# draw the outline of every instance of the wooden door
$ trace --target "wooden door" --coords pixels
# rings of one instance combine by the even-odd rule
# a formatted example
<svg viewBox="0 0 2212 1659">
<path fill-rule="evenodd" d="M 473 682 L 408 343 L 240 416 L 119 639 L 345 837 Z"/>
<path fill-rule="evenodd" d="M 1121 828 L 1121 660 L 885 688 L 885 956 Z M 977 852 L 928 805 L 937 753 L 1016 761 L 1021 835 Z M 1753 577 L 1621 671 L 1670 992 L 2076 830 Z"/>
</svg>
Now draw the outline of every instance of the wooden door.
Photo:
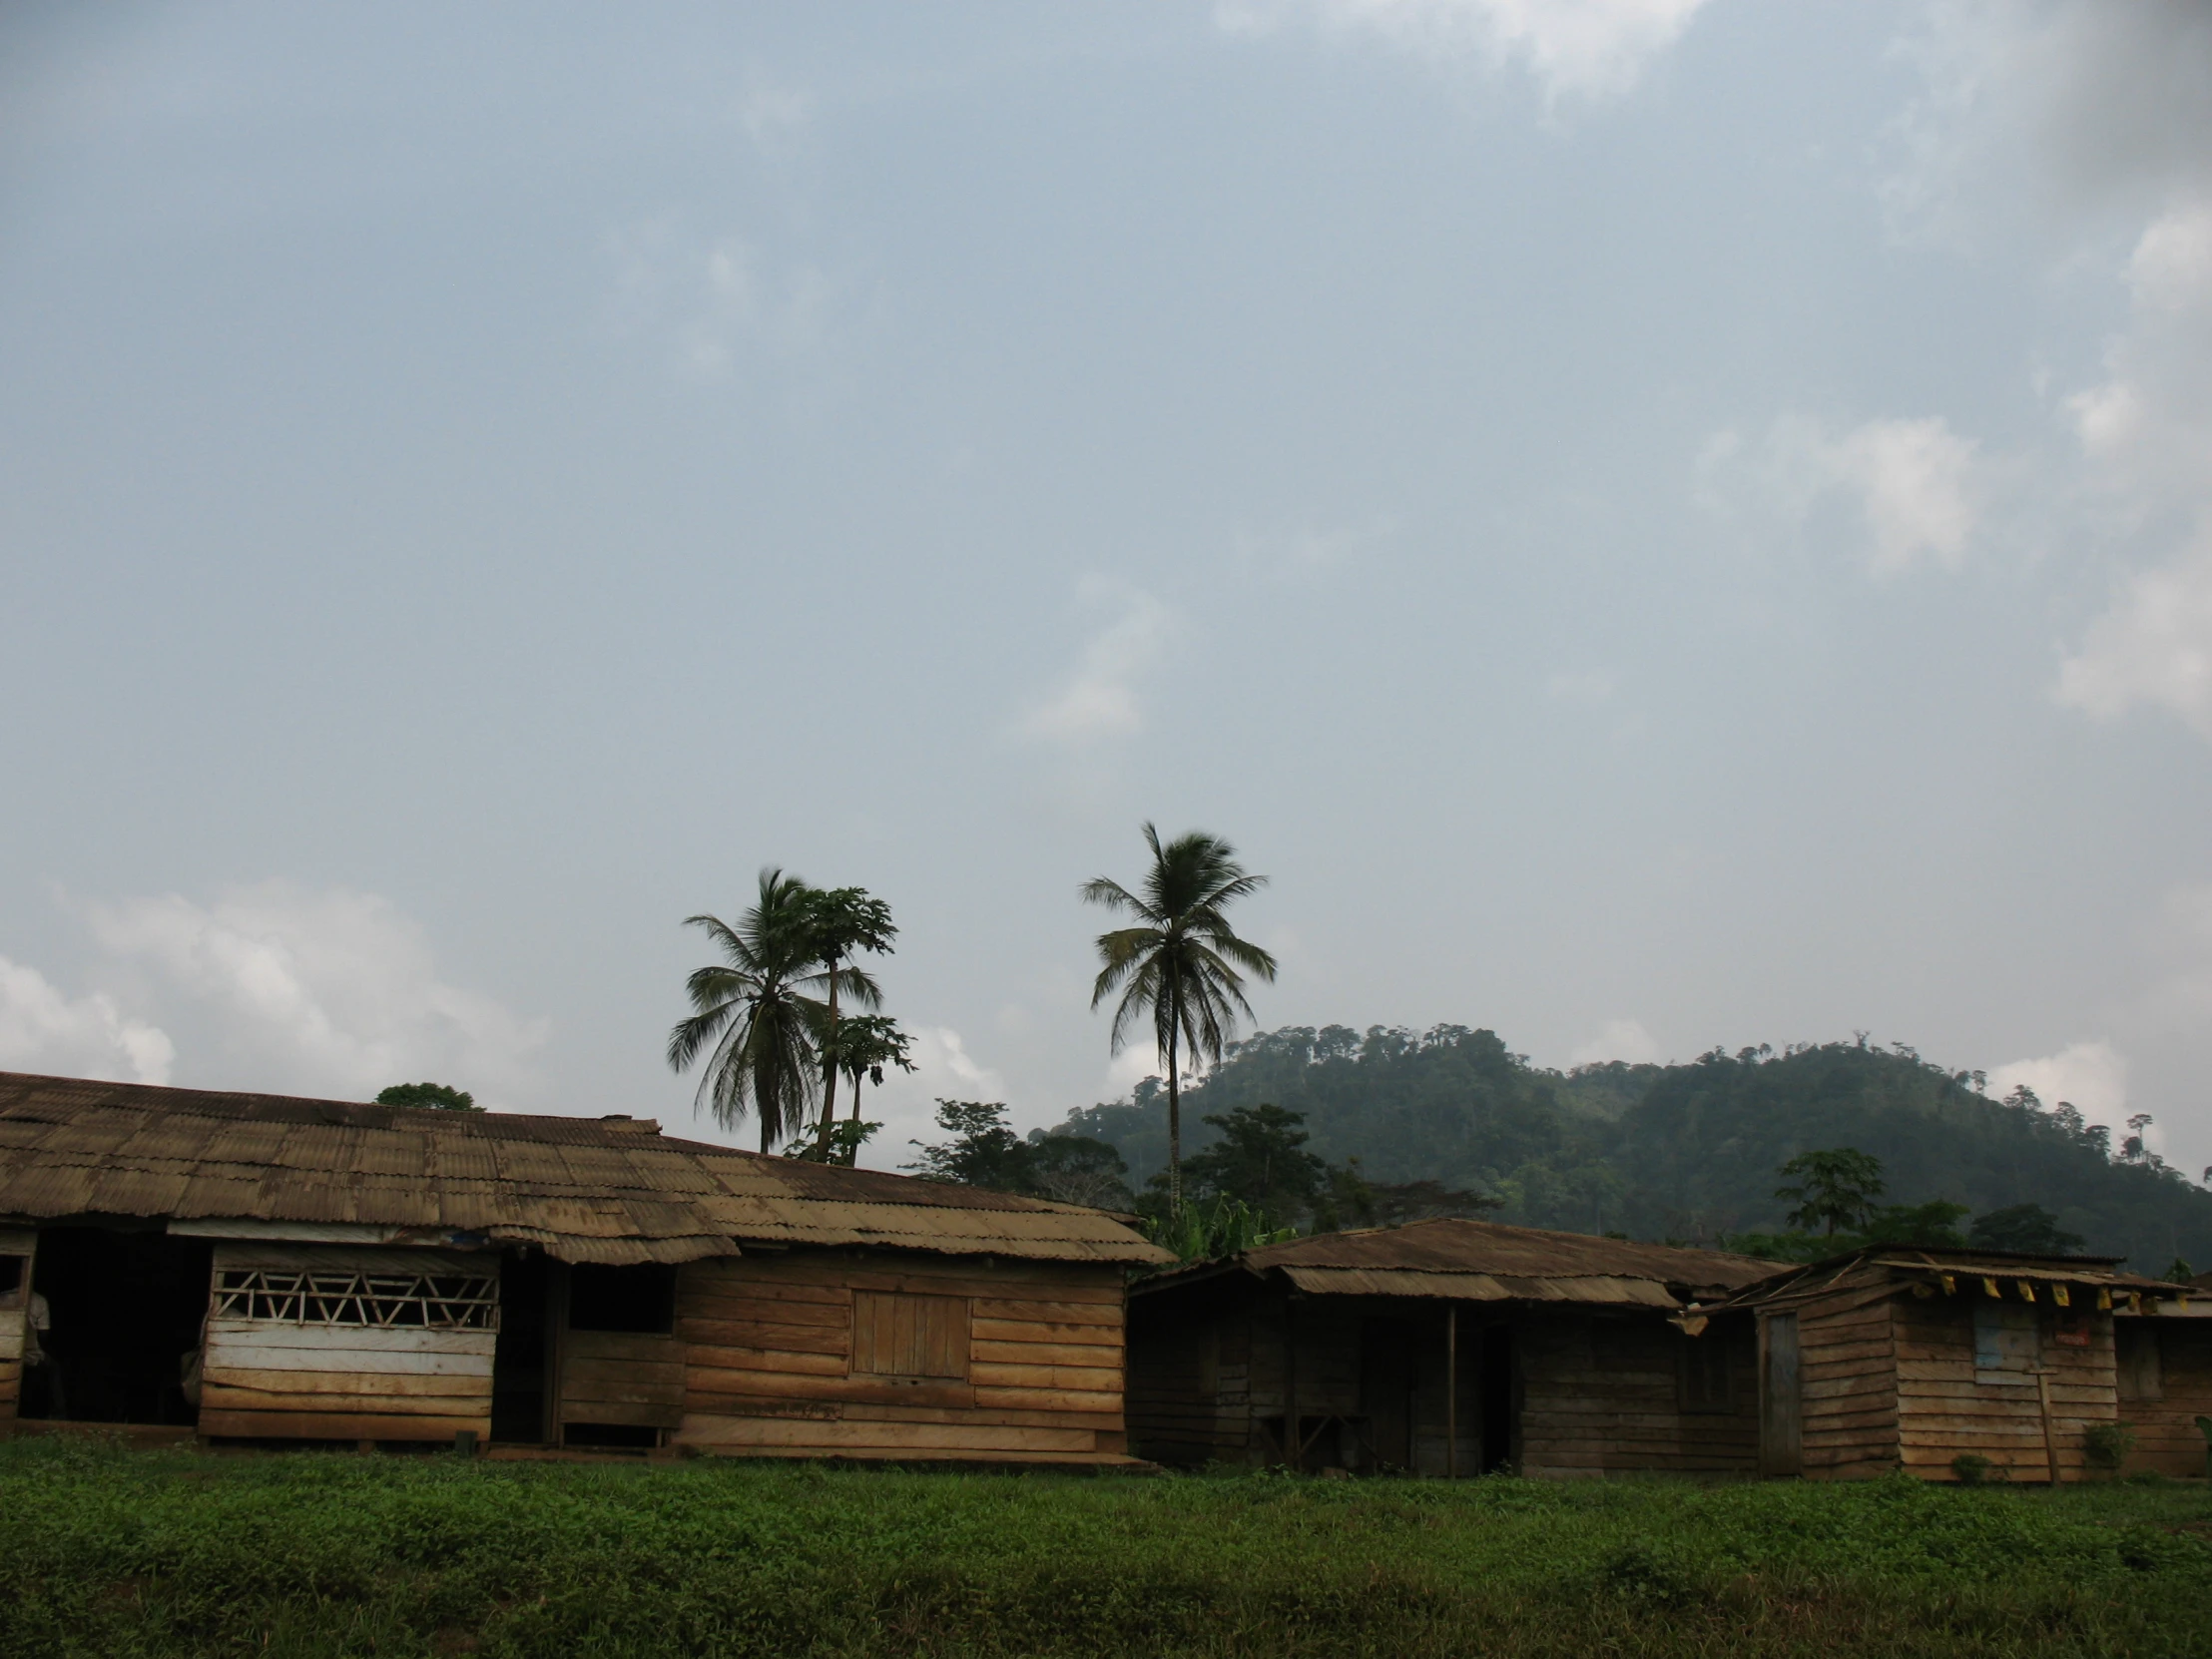
<svg viewBox="0 0 2212 1659">
<path fill-rule="evenodd" d="M 1771 1475 L 1796 1475 L 1802 1469 L 1802 1414 L 1798 1316 L 1794 1312 L 1762 1316 L 1760 1323 L 1760 1472 Z"/>
<path fill-rule="evenodd" d="M 1412 1467 L 1412 1401 L 1414 1379 L 1414 1330 L 1405 1320 L 1370 1319 L 1364 1322 L 1361 1382 L 1361 1409 L 1368 1422 L 1368 1437 L 1377 1464 L 1403 1470 Z"/>
</svg>

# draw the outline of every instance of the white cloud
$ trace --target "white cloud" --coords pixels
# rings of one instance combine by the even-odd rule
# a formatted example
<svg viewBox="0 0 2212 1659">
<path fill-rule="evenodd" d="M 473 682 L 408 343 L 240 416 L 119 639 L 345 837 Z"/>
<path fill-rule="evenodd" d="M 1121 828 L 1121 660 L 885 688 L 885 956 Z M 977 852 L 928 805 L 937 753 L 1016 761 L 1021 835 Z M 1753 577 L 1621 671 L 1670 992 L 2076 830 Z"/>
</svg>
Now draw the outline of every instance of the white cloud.
<svg viewBox="0 0 2212 1659">
<path fill-rule="evenodd" d="M 1825 498 L 1842 495 L 1856 507 L 1865 531 L 1864 557 L 1875 576 L 1893 576 L 1927 560 L 1948 569 L 1961 564 L 1980 527 L 1991 485 L 1975 441 L 1957 435 L 1941 417 L 1878 418 L 1836 435 L 1821 421 L 1793 415 L 1776 420 L 1763 445 L 1752 450 L 1734 430 L 1716 433 L 1704 444 L 1698 463 L 1698 496 L 1708 507 L 1727 512 L 1747 497 L 1766 510 L 1802 526 Z"/>
<path fill-rule="evenodd" d="M 1992 1069 L 1988 1075 L 1987 1092 L 1998 1099 L 2023 1083 L 2047 1106 L 2070 1101 L 2088 1120 L 2114 1124 L 2120 1121 L 2127 1101 L 2127 1062 L 2107 1041 L 2072 1043 L 2053 1056 L 2015 1061 Z"/>
<path fill-rule="evenodd" d="M 2161 709 L 2180 718 L 2201 736 L 2212 740 L 2212 529 L 2201 530 L 2191 551 L 2171 564 L 2127 577 L 2110 607 L 2091 625 L 2079 650 L 2062 664 L 2055 694 L 2061 703 L 2108 720 L 2138 705 Z"/>
<path fill-rule="evenodd" d="M 315 889 L 274 881 L 231 890 L 207 906 L 178 895 L 124 899 L 88 907 L 96 938 L 113 956 L 140 969 L 206 1026 L 232 1074 L 256 1088 L 365 1098 L 389 1083 L 429 1078 L 472 1090 L 483 1104 L 495 1105 L 530 1084 L 529 1058 L 547 1036 L 546 1021 L 520 1018 L 492 999 L 441 979 L 424 930 L 382 898 L 341 888 Z"/>
<path fill-rule="evenodd" d="M 1174 615 L 1150 594 L 1091 580 L 1084 585 L 1084 597 L 1094 603 L 1115 603 L 1121 613 L 1091 638 L 1075 671 L 1051 698 L 1030 713 L 1021 724 L 1021 732 L 1028 737 L 1074 746 L 1133 736 L 1144 728 L 1141 682 L 1159 664 L 1174 627 Z"/>
<path fill-rule="evenodd" d="M 0 1065 L 9 1069 L 153 1084 L 167 1084 L 176 1051 L 171 1038 L 159 1027 L 124 1014 L 110 995 L 98 992 L 73 1000 L 65 997 L 37 970 L 0 956 Z"/>
<path fill-rule="evenodd" d="M 1516 64 L 1536 79 L 1551 100 L 1567 95 L 1595 98 L 1620 95 L 1634 86 L 1649 63 L 1672 46 L 1707 0 L 1224 0 L 1215 13 L 1223 28 L 1239 33 L 1264 33 L 1290 14 L 1306 14 L 1330 31 L 1370 33 L 1402 50 L 1437 61 L 1478 60 L 1493 68 Z"/>
<path fill-rule="evenodd" d="M 1635 1064 L 1660 1062 L 1665 1057 L 1660 1045 L 1639 1020 L 1628 1018 L 1608 1020 L 1596 1036 L 1573 1051 L 1568 1060 L 1569 1066 L 1581 1066 L 1619 1060 Z"/>
<path fill-rule="evenodd" d="M 2163 709 L 2212 740 L 2212 195 L 2165 212 L 2142 233 L 2126 268 L 2133 303 L 2129 327 L 2106 348 L 2104 381 L 2075 394 L 2067 404 L 2094 485 L 2117 510 L 2122 526 L 2140 528 L 2156 539 L 2179 533 L 2179 545 L 2163 565 L 2122 576 L 2107 610 L 2090 625 L 2078 650 L 2062 664 L 2056 694 L 2060 702 L 2109 720 L 2137 706 Z"/>
<path fill-rule="evenodd" d="M 928 1143 L 944 1138 L 935 1124 L 936 1100 L 1005 1101 L 1008 1093 L 1001 1074 L 970 1056 L 961 1033 L 951 1027 L 921 1026 L 910 1029 L 913 1073 L 888 1071 L 882 1088 L 867 1087 L 861 1105 L 863 1117 L 884 1125 L 863 1151 L 859 1161 L 862 1166 L 893 1171 L 916 1157 L 914 1142 Z M 849 1099 L 840 1102 L 840 1116 L 850 1115 Z"/>
</svg>

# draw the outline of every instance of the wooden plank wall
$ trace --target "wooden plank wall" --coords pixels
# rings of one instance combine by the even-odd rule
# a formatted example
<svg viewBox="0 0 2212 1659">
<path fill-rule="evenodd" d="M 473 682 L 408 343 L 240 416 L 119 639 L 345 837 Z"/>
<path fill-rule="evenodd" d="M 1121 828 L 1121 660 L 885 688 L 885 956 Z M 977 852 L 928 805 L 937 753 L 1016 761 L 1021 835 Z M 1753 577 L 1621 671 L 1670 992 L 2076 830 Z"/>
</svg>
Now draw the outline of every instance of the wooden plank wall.
<svg viewBox="0 0 2212 1659">
<path fill-rule="evenodd" d="M 686 1359 L 683 1341 L 674 1335 L 569 1331 L 560 1338 L 561 1384 L 559 1418 L 564 1429 L 571 1424 L 600 1424 L 676 1430 L 682 1423 L 686 1397 Z"/>
<path fill-rule="evenodd" d="M 762 1252 L 686 1265 L 678 1277 L 677 1334 L 687 1346 L 686 1389 L 677 1442 L 714 1451 L 753 1455 L 1079 1460 L 1123 1454 L 1123 1274 L 1118 1266 L 796 1250 L 784 1256 Z M 853 1291 L 958 1297 L 968 1302 L 971 1335 L 966 1378 L 907 1381 L 850 1374 Z"/>
<path fill-rule="evenodd" d="M 1756 1352 L 1753 1328 L 1747 1319 L 1716 1320 L 1700 1338 L 1687 1338 L 1656 1311 L 1648 1315 L 1609 1315 L 1535 1309 L 1527 1313 L 1515 1328 L 1522 1382 L 1521 1473 L 1540 1478 L 1646 1472 L 1752 1475 L 1756 1470 L 1758 1433 Z M 1682 1347 L 1692 1342 L 1725 1344 L 1729 1358 L 1729 1410 L 1685 1412 L 1681 1405 Z"/>
<path fill-rule="evenodd" d="M 1908 1472 L 1933 1480 L 1953 1480 L 1951 1461 L 1964 1451 L 1986 1456 L 2016 1481 L 2050 1480 L 2038 1388 L 2030 1384 L 1976 1382 L 1973 1307 L 1983 1294 L 1977 1281 L 1960 1280 L 1957 1294 L 1920 1299 L 1908 1294 L 1892 1299 L 1898 1419 L 1898 1459 Z M 2085 1348 L 2064 1347 L 2053 1341 L 2048 1307 L 2035 1310 L 2041 1365 L 2047 1370 L 2060 1481 L 2081 1480 L 2087 1467 L 2081 1433 L 2088 1423 L 2116 1420 L 2116 1390 L 2111 1314 L 2089 1312 L 2090 1345 Z"/>
<path fill-rule="evenodd" d="M 1798 1305 L 1800 1369 L 1802 1471 L 1808 1478 L 1871 1478 L 1896 1469 L 1899 1455 L 1899 1359 L 1891 1312 L 1897 1289 L 1880 1269 L 1842 1282 L 1831 1293 Z M 1971 1346 L 1969 1334 L 1967 1357 L 1970 1376 Z"/>
<path fill-rule="evenodd" d="M 2147 1469 L 2175 1476 L 2205 1476 L 2208 1472 L 2205 1435 L 2194 1424 L 2197 1415 L 2212 1415 L 2212 1320 L 2155 1318 L 2131 1321 L 2157 1345 L 2159 1387 L 2157 1398 L 2120 1398 L 2115 1405 L 2119 1419 L 2128 1422 L 2137 1436 L 2137 1446 L 2127 1465 L 2128 1470 Z"/>
<path fill-rule="evenodd" d="M 495 1332 L 294 1325 L 276 1322 L 210 1319 L 204 1358 L 199 1432 L 211 1436 L 446 1441 L 464 1429 L 489 1438 Z"/>
<path fill-rule="evenodd" d="M 1245 1298 L 1224 1295 L 1172 1294 L 1152 1304 L 1131 1303 L 1126 1404 L 1130 1448 L 1135 1455 L 1177 1467 L 1196 1467 L 1211 1461 L 1238 1463 L 1268 1461 L 1264 1448 L 1255 1447 L 1252 1419 L 1253 1312 Z"/>
</svg>

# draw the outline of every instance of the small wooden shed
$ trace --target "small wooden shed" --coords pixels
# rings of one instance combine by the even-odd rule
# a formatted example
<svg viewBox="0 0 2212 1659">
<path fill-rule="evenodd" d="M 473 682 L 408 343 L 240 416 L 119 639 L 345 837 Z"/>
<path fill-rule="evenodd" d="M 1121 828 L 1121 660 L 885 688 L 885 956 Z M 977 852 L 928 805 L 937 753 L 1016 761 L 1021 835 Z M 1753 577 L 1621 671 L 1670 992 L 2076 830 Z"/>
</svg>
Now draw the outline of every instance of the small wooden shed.
<svg viewBox="0 0 2212 1659">
<path fill-rule="evenodd" d="M 2085 1431 L 2121 1418 L 2115 1363 L 2115 1315 L 2155 1313 L 2177 1289 L 2118 1271 L 2116 1259 L 2035 1257 L 1972 1250 L 1877 1247 L 1792 1271 L 1742 1293 L 1722 1307 L 1722 1316 L 1751 1312 L 1758 1323 L 1760 1466 L 1765 1473 L 1830 1479 L 1875 1477 L 1898 1469 L 1944 1482 L 1978 1470 L 2015 1481 L 2078 1481 L 2091 1468 Z"/>
<path fill-rule="evenodd" d="M 675 1140 L 651 1122 L 451 1112 L 0 1074 L 0 1424 L 36 1419 L 162 1425 L 211 1439 L 696 1448 L 725 1453 L 1100 1463 L 1126 1460 L 1122 1374 L 1125 1270 L 1170 1259 L 1116 1217 L 1095 1210 Z"/>
<path fill-rule="evenodd" d="M 1164 1463 L 1189 1466 L 1211 1461 L 1460 1476 L 1507 1468 L 1535 1476 L 1577 1476 L 1652 1470 L 1748 1475 L 1756 1463 L 1753 1322 L 1748 1315 L 1709 1320 L 1699 1310 L 1776 1271 L 1774 1265 L 1724 1254 L 1445 1218 L 1400 1227 L 1311 1237 L 1139 1280 L 1131 1297 L 1129 1410 L 1133 1450 Z"/>
<path fill-rule="evenodd" d="M 2115 1301 L 2114 1319 L 2117 1413 L 2136 1438 L 2127 1466 L 2182 1477 L 2212 1477 L 2212 1274 L 2206 1274 L 2184 1287 L 2167 1287 L 2162 1293 Z"/>
</svg>

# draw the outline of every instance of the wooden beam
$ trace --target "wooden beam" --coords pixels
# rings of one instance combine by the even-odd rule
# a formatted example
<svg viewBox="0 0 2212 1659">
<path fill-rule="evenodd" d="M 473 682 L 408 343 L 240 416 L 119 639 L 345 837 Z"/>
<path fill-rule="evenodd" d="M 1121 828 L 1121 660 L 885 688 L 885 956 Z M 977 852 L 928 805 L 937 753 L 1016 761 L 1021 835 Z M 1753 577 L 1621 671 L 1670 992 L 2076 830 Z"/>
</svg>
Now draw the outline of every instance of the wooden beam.
<svg viewBox="0 0 2212 1659">
<path fill-rule="evenodd" d="M 2049 1483 L 2055 1487 L 2061 1480 L 2052 1415 L 2048 1370 L 2038 1370 L 2036 1376 L 2042 1434 L 2045 1449 Z"/>
<path fill-rule="evenodd" d="M 1446 1303 L 1444 1344 L 1445 1350 L 1445 1424 L 1446 1428 L 1445 1473 L 1447 1479 L 1455 1479 L 1457 1475 L 1457 1455 L 1456 1411 L 1457 1397 L 1456 1363 L 1456 1303 Z"/>
<path fill-rule="evenodd" d="M 1295 1308 L 1296 1292 L 1287 1288 L 1284 1303 L 1285 1365 L 1285 1430 L 1283 1438 L 1287 1460 L 1294 1470 L 1302 1470 L 1304 1449 L 1299 1407 Z"/>
</svg>

